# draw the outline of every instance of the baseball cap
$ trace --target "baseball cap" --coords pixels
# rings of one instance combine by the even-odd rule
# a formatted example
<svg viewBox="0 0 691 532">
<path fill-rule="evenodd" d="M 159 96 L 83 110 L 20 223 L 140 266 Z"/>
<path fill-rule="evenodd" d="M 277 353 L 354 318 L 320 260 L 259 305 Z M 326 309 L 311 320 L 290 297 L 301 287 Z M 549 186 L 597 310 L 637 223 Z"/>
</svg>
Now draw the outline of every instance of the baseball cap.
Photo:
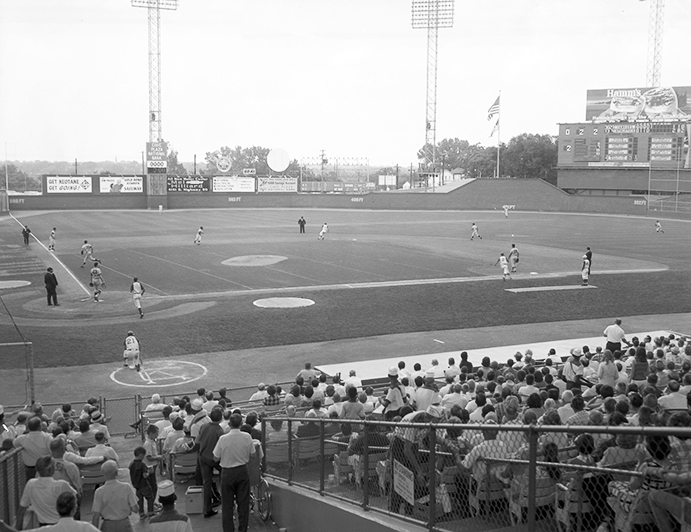
<svg viewBox="0 0 691 532">
<path fill-rule="evenodd" d="M 197 397 L 191 401 L 191 405 L 192 409 L 197 410 L 201 410 L 203 406 L 203 402 L 201 398 Z"/>
<path fill-rule="evenodd" d="M 395 366 L 391 366 L 388 370 L 388 376 L 393 377 L 397 377 L 398 375 L 398 368 Z"/>
<path fill-rule="evenodd" d="M 158 497 L 168 497 L 175 494 L 175 489 L 173 481 L 169 480 L 164 480 L 158 483 Z"/>
<path fill-rule="evenodd" d="M 265 382 L 264 384 L 263 382 L 258 384 L 258 389 L 260 390 L 264 390 L 266 387 Z"/>
</svg>

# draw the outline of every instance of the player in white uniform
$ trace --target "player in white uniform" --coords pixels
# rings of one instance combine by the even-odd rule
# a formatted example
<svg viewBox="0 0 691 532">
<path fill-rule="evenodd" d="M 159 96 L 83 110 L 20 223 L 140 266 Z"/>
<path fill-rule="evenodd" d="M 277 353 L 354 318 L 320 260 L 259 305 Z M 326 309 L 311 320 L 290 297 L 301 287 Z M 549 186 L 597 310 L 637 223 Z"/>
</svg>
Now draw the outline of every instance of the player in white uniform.
<svg viewBox="0 0 691 532">
<path fill-rule="evenodd" d="M 506 217 L 508 218 L 509 208 L 509 206 L 507 205 L 505 205 L 501 208 L 503 208 L 505 216 Z"/>
<path fill-rule="evenodd" d="M 471 236 L 470 240 L 472 241 L 475 237 L 478 237 L 479 239 L 483 239 L 482 238 L 479 234 L 478 226 L 474 223 L 472 223 L 471 228 Z"/>
<path fill-rule="evenodd" d="M 507 259 L 504 253 L 500 253 L 500 257 L 498 259 L 495 263 L 495 267 L 498 263 L 502 269 L 503 278 L 504 282 L 507 278 L 511 279 L 509 268 L 509 264 Z"/>
<path fill-rule="evenodd" d="M 141 361 L 140 351 L 141 347 L 139 342 L 132 331 L 128 331 L 127 336 L 124 342 L 125 349 L 123 353 L 124 366 L 127 366 L 131 369 L 135 369 L 136 371 L 140 371 Z"/>
<path fill-rule="evenodd" d="M 512 244 L 512 247 L 508 255 L 508 259 L 510 263 L 511 267 L 511 272 L 516 272 L 517 270 L 517 264 L 519 261 L 519 251 L 516 247 L 515 244 Z"/>
<path fill-rule="evenodd" d="M 324 240 L 325 235 L 328 231 L 328 227 L 327 223 L 323 223 L 322 227 L 318 236 L 318 239 Z"/>
<path fill-rule="evenodd" d="M 99 298 L 101 294 L 103 289 L 105 289 L 105 282 L 104 282 L 101 269 L 98 266 L 98 262 L 94 262 L 94 266 L 90 271 L 91 277 L 91 281 L 90 286 L 93 287 L 94 293 L 94 302 L 102 302 Z"/>
<path fill-rule="evenodd" d="M 141 296 L 145 293 L 145 289 L 142 283 L 138 281 L 138 277 L 134 277 L 130 288 L 135 306 L 138 310 L 140 315 L 140 319 L 144 317 L 144 315 L 141 306 Z"/>
<path fill-rule="evenodd" d="M 87 240 L 85 240 L 81 248 L 81 253 L 84 257 L 83 263 L 82 263 L 81 267 L 85 266 L 87 261 L 102 262 L 93 256 L 93 245 L 89 244 Z"/>
<path fill-rule="evenodd" d="M 656 232 L 664 234 L 664 230 L 662 228 L 661 224 L 659 220 L 656 220 L 655 225 Z"/>
<path fill-rule="evenodd" d="M 49 251 L 54 251 L 55 249 L 56 232 L 56 228 L 54 227 L 53 227 L 49 237 L 49 245 L 48 247 Z"/>
<path fill-rule="evenodd" d="M 581 269 L 582 283 L 583 286 L 588 286 L 589 282 L 590 262 L 587 255 L 583 255 L 582 260 L 583 260 Z"/>
<path fill-rule="evenodd" d="M 202 236 L 204 232 L 203 227 L 204 226 L 200 226 L 199 230 L 198 230 L 194 240 L 193 243 L 194 244 L 200 245 L 202 240 Z"/>
</svg>

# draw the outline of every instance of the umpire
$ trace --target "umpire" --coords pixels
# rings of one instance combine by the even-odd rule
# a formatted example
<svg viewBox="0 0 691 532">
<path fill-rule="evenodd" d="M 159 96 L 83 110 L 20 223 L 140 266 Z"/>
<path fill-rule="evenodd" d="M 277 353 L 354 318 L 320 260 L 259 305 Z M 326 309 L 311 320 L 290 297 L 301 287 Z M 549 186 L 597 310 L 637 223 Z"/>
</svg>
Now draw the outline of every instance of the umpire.
<svg viewBox="0 0 691 532">
<path fill-rule="evenodd" d="M 58 282 L 52 267 L 47 268 L 47 272 L 44 276 L 44 281 L 47 293 L 47 302 L 48 306 L 59 306 L 57 299 L 57 290 Z"/>
</svg>

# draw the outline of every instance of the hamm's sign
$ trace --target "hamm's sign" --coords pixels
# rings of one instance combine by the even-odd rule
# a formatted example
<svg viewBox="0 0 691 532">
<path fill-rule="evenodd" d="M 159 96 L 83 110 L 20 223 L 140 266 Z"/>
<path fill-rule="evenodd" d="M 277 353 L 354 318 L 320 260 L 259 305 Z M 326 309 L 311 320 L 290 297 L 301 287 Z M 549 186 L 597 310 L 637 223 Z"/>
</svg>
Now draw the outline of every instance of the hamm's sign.
<svg viewBox="0 0 691 532">
<path fill-rule="evenodd" d="M 91 177 L 74 177 L 46 176 L 46 193 L 92 193 L 92 181 Z"/>
<path fill-rule="evenodd" d="M 636 87 L 587 90 L 586 120 L 597 122 L 614 122 L 643 120 L 656 121 L 691 121 L 691 87 L 658 87 L 654 88 Z"/>
</svg>

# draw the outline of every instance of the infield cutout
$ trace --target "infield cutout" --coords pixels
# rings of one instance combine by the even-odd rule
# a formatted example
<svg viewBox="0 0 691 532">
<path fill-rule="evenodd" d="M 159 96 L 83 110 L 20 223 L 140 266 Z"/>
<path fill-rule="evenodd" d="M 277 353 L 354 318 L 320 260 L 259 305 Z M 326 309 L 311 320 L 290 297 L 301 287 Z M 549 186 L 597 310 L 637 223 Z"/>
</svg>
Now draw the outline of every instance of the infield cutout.
<svg viewBox="0 0 691 532">
<path fill-rule="evenodd" d="M 168 360 L 155 360 L 150 362 L 144 361 L 139 372 L 135 371 L 123 366 L 111 373 L 110 377 L 112 381 L 123 386 L 132 387 L 167 387 L 187 384 L 200 379 L 208 374 L 208 369 L 203 365 L 192 362 Z"/>
<path fill-rule="evenodd" d="M 304 298 L 286 297 L 277 297 L 273 298 L 266 298 L 257 300 L 253 302 L 254 305 L 261 308 L 297 308 L 310 306 L 316 304 L 313 300 Z"/>
<path fill-rule="evenodd" d="M 286 258 L 288 257 L 271 255 L 250 255 L 246 256 L 234 257 L 221 262 L 223 265 L 240 267 L 259 267 L 273 265 L 288 259 Z"/>
<path fill-rule="evenodd" d="M 9 281 L 0 281 L 0 289 L 5 289 L 16 288 L 30 285 L 31 283 L 29 281 L 19 280 L 11 280 Z"/>
</svg>

